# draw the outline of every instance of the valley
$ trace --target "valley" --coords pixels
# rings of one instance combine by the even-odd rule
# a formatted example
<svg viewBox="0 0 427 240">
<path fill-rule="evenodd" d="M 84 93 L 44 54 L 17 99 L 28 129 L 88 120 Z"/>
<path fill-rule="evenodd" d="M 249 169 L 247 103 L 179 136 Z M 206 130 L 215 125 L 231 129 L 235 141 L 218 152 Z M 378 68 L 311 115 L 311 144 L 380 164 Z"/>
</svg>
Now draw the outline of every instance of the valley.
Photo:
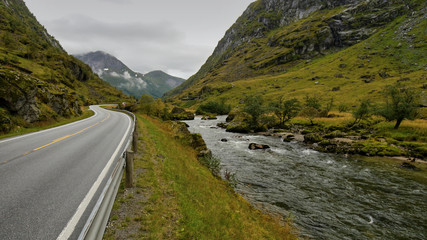
<svg viewBox="0 0 427 240">
<path fill-rule="evenodd" d="M 93 219 L 101 220 L 98 238 L 110 239 L 426 239 L 427 155 L 427 4 L 424 0 L 255 0 L 250 3 L 215 1 L 219 8 L 204 9 L 200 1 L 168 2 L 159 8 L 156 2 L 89 0 L 82 9 L 78 3 L 62 3 L 43 20 L 61 37 L 61 44 L 36 18 L 23 0 L 0 0 L 0 170 L 4 179 L 0 192 L 10 193 L 1 196 L 1 211 L 9 217 L 0 220 L 0 236 L 6 239 L 43 238 L 74 239 L 84 236 Z M 218 42 L 211 37 L 229 17 L 235 19 Z M 238 18 L 227 11 L 238 4 L 246 8 Z M 52 0 L 39 0 L 40 6 L 54 6 Z M 208 25 L 208 16 L 214 16 L 213 25 Z M 128 180 L 131 175 L 135 178 L 130 187 Z M 114 176 L 114 187 L 109 187 Z"/>
<path fill-rule="evenodd" d="M 89 65 L 96 74 L 101 78 L 126 94 L 134 97 L 138 100 L 142 95 L 146 94 L 156 98 L 162 97 L 164 93 L 178 86 L 186 80 L 171 76 L 159 70 L 150 72 L 145 74 L 138 73 L 133 71 L 118 59 L 107 53 L 100 51 L 80 55 L 76 55 L 77 58 Z"/>
</svg>

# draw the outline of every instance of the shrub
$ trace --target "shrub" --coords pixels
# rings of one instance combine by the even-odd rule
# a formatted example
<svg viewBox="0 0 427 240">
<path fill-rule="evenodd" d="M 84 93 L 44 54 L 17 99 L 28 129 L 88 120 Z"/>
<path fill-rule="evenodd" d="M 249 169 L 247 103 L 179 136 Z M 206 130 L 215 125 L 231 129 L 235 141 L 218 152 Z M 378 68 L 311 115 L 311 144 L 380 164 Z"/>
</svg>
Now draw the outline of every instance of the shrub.
<svg viewBox="0 0 427 240">
<path fill-rule="evenodd" d="M 339 112 L 347 112 L 348 110 L 348 106 L 344 104 L 340 104 L 338 107 Z"/>
<path fill-rule="evenodd" d="M 225 115 L 229 113 L 231 109 L 231 106 L 224 103 L 224 101 L 217 102 L 213 101 L 211 101 L 204 104 L 200 105 L 196 111 L 196 114 L 201 115 L 203 115 L 209 113 L 223 115 Z"/>
<path fill-rule="evenodd" d="M 254 129 L 258 128 L 259 122 L 258 124 L 259 117 L 266 111 L 263 107 L 263 98 L 260 96 L 250 96 L 252 97 L 248 97 L 245 101 L 245 105 L 243 109 L 243 112 L 245 112 L 251 116 L 251 127 Z"/>
<path fill-rule="evenodd" d="M 280 126 L 283 127 L 287 121 L 288 121 L 297 116 L 300 110 L 300 104 L 298 100 L 294 98 L 289 100 L 285 101 L 283 97 L 282 97 L 276 102 L 271 103 L 271 107 L 276 116 L 280 119 Z"/>
<path fill-rule="evenodd" d="M 220 177 L 220 160 L 217 158 L 210 155 L 211 156 L 205 156 L 199 159 L 200 162 L 210 170 L 215 177 Z"/>
<path fill-rule="evenodd" d="M 369 100 L 362 100 L 358 109 L 354 112 L 353 111 L 353 116 L 355 119 L 352 125 L 354 125 L 358 123 L 362 120 L 364 120 L 368 119 L 371 115 L 372 113 L 371 108 L 371 104 Z"/>
</svg>

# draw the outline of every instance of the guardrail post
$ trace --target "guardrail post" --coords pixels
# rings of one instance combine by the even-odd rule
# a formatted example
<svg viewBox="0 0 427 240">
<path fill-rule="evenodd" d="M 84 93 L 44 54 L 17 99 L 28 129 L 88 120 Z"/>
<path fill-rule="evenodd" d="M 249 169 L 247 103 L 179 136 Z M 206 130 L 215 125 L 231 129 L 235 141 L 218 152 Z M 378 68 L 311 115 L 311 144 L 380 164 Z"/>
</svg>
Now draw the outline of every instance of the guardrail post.
<svg viewBox="0 0 427 240">
<path fill-rule="evenodd" d="M 136 130 L 133 132 L 132 141 L 132 148 L 133 152 L 137 152 L 138 151 L 137 147 L 138 149 L 137 145 L 138 139 L 138 134 Z"/>
<path fill-rule="evenodd" d="M 133 186 L 134 179 L 133 178 L 134 160 L 134 152 L 129 150 L 129 151 L 126 152 L 126 178 L 125 187 L 128 188 L 132 188 Z"/>
</svg>

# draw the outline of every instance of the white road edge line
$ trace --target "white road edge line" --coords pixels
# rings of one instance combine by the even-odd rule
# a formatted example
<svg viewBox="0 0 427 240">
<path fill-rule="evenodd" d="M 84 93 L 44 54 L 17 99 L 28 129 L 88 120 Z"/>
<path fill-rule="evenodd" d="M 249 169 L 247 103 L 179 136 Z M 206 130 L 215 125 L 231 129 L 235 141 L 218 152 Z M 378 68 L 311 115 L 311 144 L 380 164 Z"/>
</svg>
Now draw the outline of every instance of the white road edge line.
<svg viewBox="0 0 427 240">
<path fill-rule="evenodd" d="M 106 166 L 101 173 L 83 200 L 80 204 L 73 216 L 69 221 L 66 226 L 56 240 L 64 240 L 69 239 L 73 232 L 81 217 L 85 211 L 96 192 L 100 186 L 101 182 L 105 177 L 118 154 L 121 147 L 126 139 L 131 128 L 132 122 L 131 118 L 127 115 L 126 115 L 129 120 L 129 124 L 126 133 L 119 144 L 119 145 L 108 162 Z"/>
<path fill-rule="evenodd" d="M 71 126 L 82 122 L 87 121 L 97 116 L 98 114 L 99 113 L 92 108 L 95 105 L 91 105 L 93 106 L 90 106 L 90 110 L 92 110 L 95 114 L 92 116 L 88 118 L 84 119 L 74 122 L 64 125 L 56 127 L 43 130 L 31 133 L 26 134 L 19 136 L 5 139 L 5 140 L 0 141 L 0 144 L 3 143 L 19 139 L 34 135 L 47 132 L 58 129 Z"/>
</svg>

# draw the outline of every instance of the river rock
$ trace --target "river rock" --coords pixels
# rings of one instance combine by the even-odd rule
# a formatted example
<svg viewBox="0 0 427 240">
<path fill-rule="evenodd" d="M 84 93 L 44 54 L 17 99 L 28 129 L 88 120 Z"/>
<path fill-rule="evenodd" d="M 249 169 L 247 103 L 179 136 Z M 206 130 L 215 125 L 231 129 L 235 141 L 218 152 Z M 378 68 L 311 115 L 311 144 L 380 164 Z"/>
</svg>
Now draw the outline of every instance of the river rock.
<svg viewBox="0 0 427 240">
<path fill-rule="evenodd" d="M 218 118 L 214 115 L 206 115 L 202 117 L 202 120 L 215 120 Z"/>
<path fill-rule="evenodd" d="M 221 139 L 221 142 L 227 142 L 229 141 L 225 138 Z"/>
<path fill-rule="evenodd" d="M 227 125 L 226 131 L 228 132 L 245 133 L 249 133 L 251 129 L 249 123 L 250 116 L 246 113 L 241 113 L 237 115 L 236 115 L 232 121 Z"/>
<path fill-rule="evenodd" d="M 309 133 L 304 136 L 304 142 L 308 144 L 317 143 L 322 141 L 323 140 L 322 137 L 315 133 Z"/>
<path fill-rule="evenodd" d="M 291 134 L 287 135 L 283 138 L 284 143 L 285 142 L 290 142 L 295 139 L 295 136 Z"/>
<path fill-rule="evenodd" d="M 183 109 L 178 107 L 174 107 L 171 112 L 171 118 L 174 120 L 194 120 L 194 114 L 190 112 L 186 111 Z"/>
<path fill-rule="evenodd" d="M 413 165 L 409 163 L 405 162 L 403 162 L 400 166 L 400 167 L 405 168 L 411 170 L 417 171 L 421 171 L 422 170 Z"/>
<path fill-rule="evenodd" d="M 251 143 L 250 143 L 248 148 L 251 150 L 257 150 L 261 149 L 262 150 L 269 149 L 270 147 L 271 146 L 261 144 Z"/>
</svg>

